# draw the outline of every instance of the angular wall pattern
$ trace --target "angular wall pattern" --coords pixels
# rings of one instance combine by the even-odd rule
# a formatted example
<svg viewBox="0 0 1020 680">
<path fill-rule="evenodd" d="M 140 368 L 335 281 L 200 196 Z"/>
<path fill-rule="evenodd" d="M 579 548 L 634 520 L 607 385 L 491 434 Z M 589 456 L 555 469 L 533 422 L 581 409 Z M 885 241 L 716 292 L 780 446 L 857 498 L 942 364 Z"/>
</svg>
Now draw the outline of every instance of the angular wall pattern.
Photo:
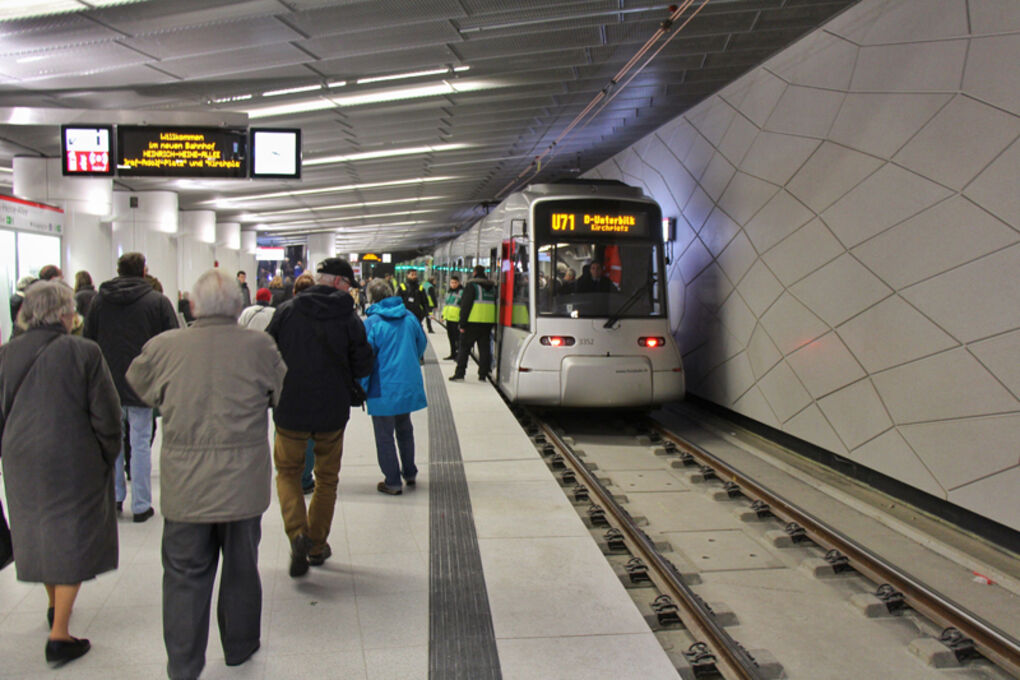
<svg viewBox="0 0 1020 680">
<path fill-rule="evenodd" d="M 693 393 L 1014 528 L 1020 528 L 1020 266 L 1020 10 L 1016 0 L 865 0 L 715 95 L 588 174 L 641 186 L 679 221 L 671 269 L 672 319 Z"/>
</svg>

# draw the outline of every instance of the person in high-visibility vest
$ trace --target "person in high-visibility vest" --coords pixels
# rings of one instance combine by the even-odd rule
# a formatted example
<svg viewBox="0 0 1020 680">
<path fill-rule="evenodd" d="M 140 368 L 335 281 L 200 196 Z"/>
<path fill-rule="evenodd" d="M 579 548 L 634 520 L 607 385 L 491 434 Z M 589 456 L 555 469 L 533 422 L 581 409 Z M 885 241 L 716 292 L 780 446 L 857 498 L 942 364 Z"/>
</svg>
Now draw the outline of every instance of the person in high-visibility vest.
<svg viewBox="0 0 1020 680">
<path fill-rule="evenodd" d="M 460 333 L 459 323 L 460 319 L 460 304 L 463 291 L 458 277 L 454 275 L 450 280 L 449 287 L 442 311 L 442 317 L 446 324 L 447 333 L 450 346 L 450 354 L 444 360 L 456 360 Z"/>
<path fill-rule="evenodd" d="M 464 380 L 468 359 L 472 346 L 477 344 L 479 356 L 478 380 L 486 380 L 491 366 L 491 346 L 490 335 L 496 321 L 496 284 L 485 277 L 485 268 L 479 265 L 474 268 L 473 275 L 465 284 L 460 306 L 460 338 L 455 373 L 448 379 L 452 381 Z"/>
</svg>

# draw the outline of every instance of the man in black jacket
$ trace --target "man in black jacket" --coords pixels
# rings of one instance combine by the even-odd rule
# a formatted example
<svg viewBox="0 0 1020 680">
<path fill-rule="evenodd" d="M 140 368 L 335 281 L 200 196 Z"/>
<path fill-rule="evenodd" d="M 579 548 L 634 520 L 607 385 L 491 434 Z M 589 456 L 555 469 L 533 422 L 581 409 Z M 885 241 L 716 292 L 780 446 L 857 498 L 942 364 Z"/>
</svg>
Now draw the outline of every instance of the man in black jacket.
<svg viewBox="0 0 1020 680">
<path fill-rule="evenodd" d="M 426 316 L 429 306 L 427 295 L 419 283 L 417 271 L 411 270 L 407 275 L 405 282 L 399 284 L 399 295 L 404 302 L 406 308 L 413 313 L 420 323 Z"/>
<path fill-rule="evenodd" d="M 170 301 L 155 290 L 145 278 L 145 257 L 140 252 L 122 254 L 117 263 L 117 277 L 102 284 L 88 311 L 84 324 L 83 335 L 99 344 L 115 382 L 122 406 L 122 421 L 127 429 L 131 450 L 130 473 L 132 502 L 131 506 L 135 522 L 143 522 L 153 516 L 151 489 L 151 469 L 152 409 L 144 403 L 126 381 L 125 374 L 133 359 L 139 355 L 144 344 L 151 338 L 165 331 L 178 327 L 177 316 Z M 123 445 L 115 466 L 114 476 L 117 507 L 121 510 L 126 496 L 126 483 L 124 477 L 125 453 Z"/>
<path fill-rule="evenodd" d="M 282 392 L 274 412 L 276 428 L 274 451 L 278 493 L 286 532 L 292 547 L 290 575 L 296 577 L 306 574 L 309 564 L 320 566 L 332 552 L 327 542 L 335 506 L 344 430 L 349 418 L 353 380 L 370 375 L 373 365 L 373 355 L 362 323 L 355 312 L 349 289 L 356 286 L 352 268 L 345 259 L 328 257 L 318 265 L 315 284 L 279 307 L 266 330 L 275 340 L 288 369 Z M 314 492 L 306 511 L 301 479 L 305 461 L 305 447 L 308 439 L 314 440 L 315 480 Z"/>
<path fill-rule="evenodd" d="M 490 336 L 496 320 L 495 283 L 485 277 L 485 267 L 475 266 L 472 278 L 465 282 L 460 304 L 460 335 L 455 373 L 448 380 L 453 381 L 464 380 L 471 347 L 477 344 L 479 357 L 478 370 L 478 380 L 487 380 L 491 364 L 491 351 Z"/>
</svg>

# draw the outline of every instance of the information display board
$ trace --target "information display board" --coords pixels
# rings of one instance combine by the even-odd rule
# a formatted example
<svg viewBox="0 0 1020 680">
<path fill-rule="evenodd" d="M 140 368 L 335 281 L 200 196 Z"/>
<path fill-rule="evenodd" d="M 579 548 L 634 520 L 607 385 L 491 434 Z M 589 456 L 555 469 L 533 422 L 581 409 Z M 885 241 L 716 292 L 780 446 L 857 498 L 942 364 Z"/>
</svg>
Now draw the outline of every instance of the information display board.
<svg viewBox="0 0 1020 680">
<path fill-rule="evenodd" d="M 285 129 L 251 128 L 250 132 L 251 154 L 252 158 L 251 178 L 299 179 L 301 175 L 301 131 L 297 129 Z"/>
<path fill-rule="evenodd" d="M 246 178 L 248 173 L 248 135 L 246 129 L 146 126 L 118 126 L 117 169 L 120 176 L 192 177 L 209 178 Z"/>
<path fill-rule="evenodd" d="M 659 238 L 660 212 L 655 205 L 642 203 L 599 199 L 584 200 L 570 199 L 571 200 L 541 202 L 535 206 L 535 220 L 536 238 L 543 242 L 547 239 L 576 238 L 591 239 L 601 237 L 636 238 L 640 239 Z"/>
<path fill-rule="evenodd" d="M 114 167 L 111 161 L 113 157 L 113 127 L 109 125 L 65 125 L 61 127 L 62 149 L 62 174 L 66 176 L 113 176 Z"/>
</svg>

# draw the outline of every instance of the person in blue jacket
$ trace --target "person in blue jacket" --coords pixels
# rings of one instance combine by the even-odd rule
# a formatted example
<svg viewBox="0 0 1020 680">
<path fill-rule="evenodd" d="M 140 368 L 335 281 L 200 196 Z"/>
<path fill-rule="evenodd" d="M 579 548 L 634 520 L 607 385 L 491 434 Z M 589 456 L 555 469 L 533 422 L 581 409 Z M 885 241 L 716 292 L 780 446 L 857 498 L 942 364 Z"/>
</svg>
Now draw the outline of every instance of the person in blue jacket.
<svg viewBox="0 0 1020 680">
<path fill-rule="evenodd" d="M 414 487 L 418 470 L 414 461 L 414 436 L 410 413 L 425 408 L 427 404 L 420 364 L 427 344 L 427 340 L 419 321 L 384 280 L 376 279 L 369 283 L 366 291 L 371 305 L 366 311 L 367 318 L 364 323 L 368 341 L 375 355 L 375 362 L 371 375 L 362 379 L 367 398 L 367 409 L 373 423 L 379 465 L 386 478 L 377 485 L 378 492 L 394 495 L 402 494 L 402 478 L 409 488 Z"/>
</svg>

